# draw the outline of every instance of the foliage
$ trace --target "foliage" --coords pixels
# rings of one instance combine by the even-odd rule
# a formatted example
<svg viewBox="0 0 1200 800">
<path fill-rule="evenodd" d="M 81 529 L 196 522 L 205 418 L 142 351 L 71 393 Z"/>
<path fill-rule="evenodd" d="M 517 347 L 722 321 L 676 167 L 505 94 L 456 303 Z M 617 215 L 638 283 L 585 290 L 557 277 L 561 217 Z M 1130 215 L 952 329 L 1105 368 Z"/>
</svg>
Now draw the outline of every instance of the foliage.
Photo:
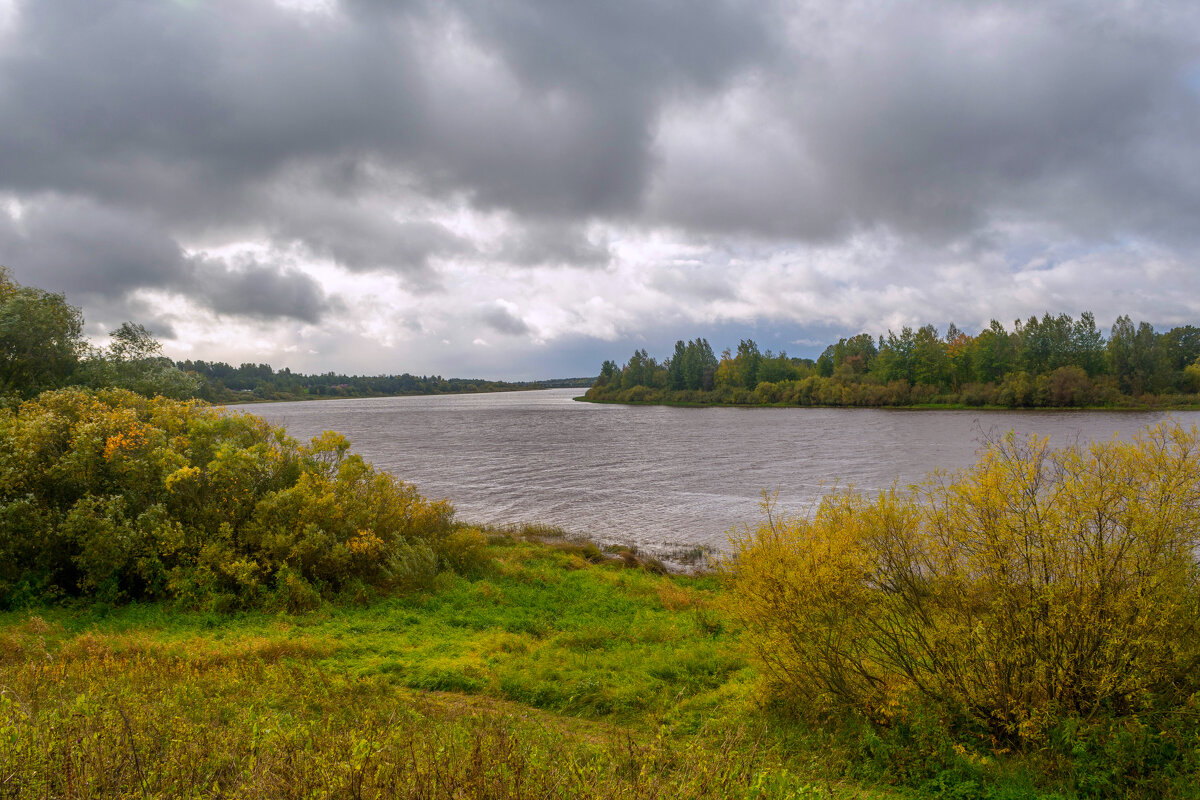
<svg viewBox="0 0 1200 800">
<path fill-rule="evenodd" d="M 0 396 L 15 395 L 20 398 L 30 397 L 45 389 L 61 387 L 73 372 L 83 348 L 81 335 L 82 317 L 79 309 L 68 304 L 63 295 L 16 284 L 6 268 L 0 266 Z"/>
<path fill-rule="evenodd" d="M 1133 438 L 1051 451 L 1044 440 L 1021 441 L 1010 435 L 987 446 L 974 468 L 905 490 L 893 489 L 871 497 L 847 490 L 825 497 L 811 518 L 769 520 L 743 536 L 726 568 L 735 615 L 742 621 L 776 700 L 803 715 L 850 714 L 884 728 L 911 725 L 915 716 L 929 712 L 946 733 L 1028 749 L 1052 748 L 1066 725 L 1127 730 L 1148 720 L 1156 736 L 1178 747 L 1189 735 L 1168 733 L 1187 723 L 1200 682 L 1200 584 L 1197 559 L 1200 531 L 1200 433 L 1163 424 Z"/>
<path fill-rule="evenodd" d="M 200 380 L 193 374 L 186 373 L 176 367 L 174 363 L 163 355 L 161 345 L 143 325 L 127 322 L 109 333 L 111 340 L 108 348 L 91 350 L 81 364 L 75 383 L 96 388 L 122 388 L 150 397 L 158 395 L 178 399 L 194 398 L 200 389 Z"/>
<path fill-rule="evenodd" d="M 318 597 L 361 586 L 385 589 L 426 584 L 442 563 L 468 563 L 473 543 L 450 537 L 452 510 L 446 501 L 424 501 L 413 487 L 349 454 L 347 440 L 329 432 L 303 447 L 261 419 L 161 397 L 150 399 L 128 391 L 63 389 L 0 413 L 0 604 L 9 606 L 36 598 L 88 595 L 111 601 L 169 598 L 188 606 L 311 606 Z"/>
<path fill-rule="evenodd" d="M 162 354 L 159 344 L 144 326 L 128 322 L 111 332 L 111 345 L 104 349 L 89 348 L 82 336 L 83 320 L 80 310 L 68 304 L 63 295 L 16 284 L 7 269 L 0 267 L 0 401 L 6 396 L 24 399 L 34 397 L 42 391 L 72 385 L 125 388 L 148 396 L 161 395 L 178 398 L 193 397 L 201 386 L 196 377 L 184 373 Z"/>
<path fill-rule="evenodd" d="M 1127 316 L 1118 317 L 1106 342 L 1089 311 L 1076 320 L 1065 314 L 1016 321 L 1011 332 L 995 320 L 974 338 L 951 324 L 943 337 L 931 324 L 917 329 L 906 327 L 877 339 L 864 332 L 829 346 L 815 362 L 760 350 L 754 340 L 741 340 L 735 353 L 725 349 L 707 381 L 695 377 L 702 347 L 712 356 L 706 340 L 677 341 L 673 357 L 659 365 L 643 348 L 622 369 L 609 360 L 584 398 L 604 402 L 853 406 L 984 405 L 1015 407 L 1066 407 L 1200 404 L 1200 384 L 1194 364 L 1200 356 L 1200 330 L 1187 325 L 1159 335 L 1147 322 L 1135 326 Z"/>
</svg>

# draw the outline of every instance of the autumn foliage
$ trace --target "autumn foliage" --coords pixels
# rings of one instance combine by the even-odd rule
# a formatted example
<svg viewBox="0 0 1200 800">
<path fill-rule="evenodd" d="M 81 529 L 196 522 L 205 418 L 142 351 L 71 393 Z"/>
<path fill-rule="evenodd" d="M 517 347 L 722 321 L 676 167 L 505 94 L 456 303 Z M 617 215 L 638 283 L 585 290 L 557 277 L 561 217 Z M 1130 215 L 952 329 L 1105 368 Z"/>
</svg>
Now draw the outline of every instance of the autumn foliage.
<svg viewBox="0 0 1200 800">
<path fill-rule="evenodd" d="M 1196 552 L 1200 541 L 1200 437 L 1196 431 L 1164 424 L 1132 438 L 1051 450 L 1045 440 L 1008 436 L 985 447 L 976 466 L 955 475 L 936 475 L 922 485 L 869 496 L 848 490 L 825 497 L 810 517 L 769 521 L 742 536 L 727 569 L 735 613 L 742 619 L 776 701 L 804 715 L 853 714 L 883 727 L 906 720 L 918 709 L 931 709 L 944 726 L 1012 747 L 1040 746 L 1063 720 L 1136 720 L 1189 713 L 1200 685 L 1200 587 Z"/>
<path fill-rule="evenodd" d="M 482 542 L 479 533 L 453 529 L 450 503 L 423 499 L 411 486 L 349 454 L 349 443 L 337 433 L 325 433 L 304 447 L 258 417 L 160 397 L 151 399 L 122 390 L 66 390 L 45 393 L 13 410 L 0 410 L 0 607 L 29 601 L 86 595 L 113 602 L 134 599 L 171 599 L 189 607 L 312 606 L 324 595 L 401 588 L 424 583 L 441 568 L 467 562 Z"/>
</svg>

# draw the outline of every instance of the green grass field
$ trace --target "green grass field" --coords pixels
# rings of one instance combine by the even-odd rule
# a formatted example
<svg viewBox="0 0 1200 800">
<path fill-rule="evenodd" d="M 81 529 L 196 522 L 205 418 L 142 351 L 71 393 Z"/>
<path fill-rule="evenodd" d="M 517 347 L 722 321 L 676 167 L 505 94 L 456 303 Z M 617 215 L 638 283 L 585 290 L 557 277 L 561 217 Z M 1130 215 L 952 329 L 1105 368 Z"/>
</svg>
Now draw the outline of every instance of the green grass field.
<svg viewBox="0 0 1200 800">
<path fill-rule="evenodd" d="M 544 545 L 494 536 L 493 565 L 472 579 L 443 574 L 432 593 L 335 606 L 298 616 L 190 614 L 155 606 L 54 608 L 0 616 L 0 797 L 867 797 L 887 794 L 847 783 L 839 754 L 818 757 L 816 733 L 800 749 L 756 708 L 750 696 L 754 678 L 723 621 L 714 577 L 657 576 L 639 569 L 592 565 L 577 547 Z"/>
<path fill-rule="evenodd" d="M 841 798 L 904 797 L 1011 798 L 1041 796 L 1022 770 L 968 752 L 953 769 L 935 751 L 945 743 L 924 743 L 908 734 L 900 745 L 831 725 L 825 730 L 789 720 L 758 704 L 757 679 L 722 611 L 722 588 L 716 576 L 660 575 L 614 562 L 594 564 L 595 548 L 492 535 L 489 565 L 471 578 L 442 573 L 434 589 L 419 595 L 334 604 L 300 615 L 186 613 L 159 606 L 81 605 L 0 614 L 0 798 L 250 798 Z"/>
</svg>

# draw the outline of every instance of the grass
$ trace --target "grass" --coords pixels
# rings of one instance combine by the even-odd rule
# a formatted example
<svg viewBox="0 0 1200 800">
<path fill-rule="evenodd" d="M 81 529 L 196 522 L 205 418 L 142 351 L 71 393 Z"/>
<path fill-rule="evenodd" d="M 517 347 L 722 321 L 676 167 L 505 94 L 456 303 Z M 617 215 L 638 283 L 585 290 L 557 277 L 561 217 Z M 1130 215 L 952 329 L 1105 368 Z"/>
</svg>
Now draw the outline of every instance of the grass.
<svg viewBox="0 0 1200 800">
<path fill-rule="evenodd" d="M 980 782 L 982 772 L 948 772 L 916 739 L 867 737 L 793 723 L 758 705 L 759 684 L 722 609 L 722 587 L 713 575 L 662 575 L 634 559 L 614 558 L 581 543 L 556 540 L 553 529 L 491 533 L 490 566 L 469 578 L 444 573 L 427 594 L 324 606 L 304 615 L 186 613 L 155 605 L 58 607 L 0 614 L 0 798 L 676 798 L 863 798 L 908 797 L 1013 798 L 1039 796 L 1026 774 L 992 759 L 990 786 Z"/>
<path fill-rule="evenodd" d="M 298 797 L 556 797 L 872 797 L 889 793 L 843 781 L 843 760 L 818 733 L 795 752 L 752 701 L 753 675 L 726 626 L 717 599 L 720 589 L 712 576 L 664 576 L 604 559 L 598 566 L 582 547 L 537 543 L 499 534 L 490 549 L 494 565 L 471 579 L 445 574 L 430 594 L 380 599 L 367 605 L 329 605 L 305 615 L 183 613 L 160 606 L 50 608 L 0 615 L 0 798 Z"/>
</svg>

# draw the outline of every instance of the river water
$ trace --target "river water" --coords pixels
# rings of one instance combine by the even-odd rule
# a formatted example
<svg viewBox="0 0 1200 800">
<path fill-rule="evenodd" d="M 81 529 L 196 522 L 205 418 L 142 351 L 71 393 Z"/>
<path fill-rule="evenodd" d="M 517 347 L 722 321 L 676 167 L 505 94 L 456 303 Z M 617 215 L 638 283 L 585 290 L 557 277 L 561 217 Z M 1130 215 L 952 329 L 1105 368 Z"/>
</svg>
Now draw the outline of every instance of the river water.
<svg viewBox="0 0 1200 800">
<path fill-rule="evenodd" d="M 234 406 L 285 426 L 291 435 L 304 441 L 325 430 L 338 430 L 352 441 L 354 453 L 414 484 L 425 497 L 451 499 L 461 521 L 498 524 L 532 522 L 552 524 L 602 543 L 632 544 L 658 555 L 698 545 L 723 550 L 730 530 L 759 521 L 762 491 L 778 492 L 777 510 L 802 513 L 821 494 L 836 485 L 872 490 L 920 481 L 932 468 L 953 469 L 970 465 L 985 438 L 1011 431 L 1048 436 L 1056 444 L 1124 436 L 1170 416 L 1185 425 L 1200 423 L 1200 412 L 965 411 L 769 408 L 681 408 L 575 403 L 579 389 L 503 393 L 316 401 Z"/>
</svg>

